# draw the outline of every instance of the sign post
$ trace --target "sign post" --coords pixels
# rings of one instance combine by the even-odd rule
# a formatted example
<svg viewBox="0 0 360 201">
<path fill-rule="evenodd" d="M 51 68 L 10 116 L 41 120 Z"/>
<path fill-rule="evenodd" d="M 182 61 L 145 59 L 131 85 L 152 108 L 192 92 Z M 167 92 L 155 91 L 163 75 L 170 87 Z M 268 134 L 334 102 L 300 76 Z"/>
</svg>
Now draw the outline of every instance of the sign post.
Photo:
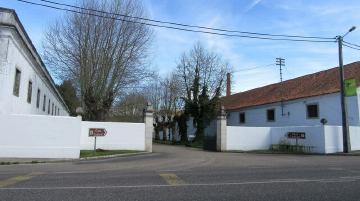
<svg viewBox="0 0 360 201">
<path fill-rule="evenodd" d="M 306 136 L 305 132 L 288 132 L 287 135 L 288 138 L 291 139 L 295 139 L 296 141 L 296 151 L 298 151 L 298 139 L 305 139 L 306 137 Z"/>
<path fill-rule="evenodd" d="M 89 137 L 94 137 L 94 151 L 96 154 L 96 141 L 97 137 L 104 137 L 107 133 L 106 129 L 104 128 L 89 128 Z"/>
</svg>

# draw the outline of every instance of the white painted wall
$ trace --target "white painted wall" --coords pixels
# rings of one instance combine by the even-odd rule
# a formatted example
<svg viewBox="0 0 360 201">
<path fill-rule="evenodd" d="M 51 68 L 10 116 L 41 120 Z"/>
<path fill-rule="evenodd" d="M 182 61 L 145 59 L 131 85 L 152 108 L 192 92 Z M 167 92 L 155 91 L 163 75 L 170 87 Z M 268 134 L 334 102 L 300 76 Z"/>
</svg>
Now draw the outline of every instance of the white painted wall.
<svg viewBox="0 0 360 201">
<path fill-rule="evenodd" d="M 236 110 L 228 111 L 227 124 L 229 126 L 272 127 L 295 126 L 312 126 L 321 125 L 320 121 L 323 117 L 328 120 L 328 125 L 341 125 L 341 113 L 339 92 L 331 94 L 294 100 L 284 102 L 284 110 L 285 116 L 281 116 L 281 107 L 280 103 L 269 104 L 251 107 L 240 110 Z M 356 126 L 360 126 L 359 115 L 360 111 L 358 105 L 360 104 L 358 96 L 347 97 L 348 113 L 349 121 L 350 125 Z M 317 103 L 319 106 L 319 118 L 313 119 L 308 119 L 307 116 L 306 105 L 312 103 Z M 275 122 L 269 122 L 267 120 L 266 113 L 267 109 L 272 109 L 275 108 Z M 242 124 L 239 123 L 239 112 L 245 112 L 246 119 L 246 123 Z M 357 92 L 360 92 L 359 87 Z"/>
<path fill-rule="evenodd" d="M 0 157 L 23 158 L 79 158 L 80 152 L 80 145 L 81 119 L 74 117 L 46 116 L 40 115 L 0 115 L 1 128 L 0 137 Z"/>
<path fill-rule="evenodd" d="M 254 150 L 266 150 L 270 148 L 271 144 L 271 142 L 270 127 L 247 127 L 231 126 L 227 126 L 227 150 L 241 150 L 245 151 Z"/>
<path fill-rule="evenodd" d="M 307 138 L 303 139 L 298 139 L 298 145 L 303 145 L 309 147 L 311 147 L 311 152 L 316 153 L 325 153 L 324 127 L 322 126 L 298 126 L 296 127 L 271 127 L 271 134 L 270 132 L 271 138 L 271 144 L 279 144 L 281 140 L 285 139 L 288 143 L 292 145 L 296 145 L 296 139 L 288 139 L 286 136 L 288 132 L 305 132 Z"/>
<path fill-rule="evenodd" d="M 310 152 L 317 153 L 331 153 L 342 152 L 343 148 L 342 141 L 342 126 L 311 126 L 289 127 L 249 127 L 231 126 L 227 126 L 227 150 L 241 150 L 245 151 L 252 150 L 264 150 L 269 149 L 272 144 L 278 144 L 282 141 L 286 140 L 289 144 L 296 145 L 296 139 L 288 139 L 285 135 L 289 132 L 306 132 L 306 139 L 299 139 L 298 144 L 312 147 Z M 350 126 L 350 138 L 352 150 L 360 150 L 360 126 Z"/>
<path fill-rule="evenodd" d="M 145 123 L 132 123 L 110 122 L 96 122 L 82 121 L 81 124 L 81 146 L 80 146 L 82 150 L 92 150 L 94 147 L 94 137 L 88 137 L 89 128 L 105 128 L 107 131 L 107 135 L 103 137 L 97 137 L 97 148 L 109 150 L 136 150 L 145 151 Z"/>
<path fill-rule="evenodd" d="M 48 115 L 48 102 L 50 98 L 50 110 L 52 110 L 52 104 L 54 104 L 54 108 L 59 108 L 59 115 L 68 116 L 67 110 L 56 90 L 54 87 L 52 79 L 43 68 L 40 62 L 40 58 L 32 48 L 30 44 L 32 42 L 27 40 L 24 34 L 19 27 L 19 25 L 10 14 L 2 10 L 1 9 L 0 22 L 10 23 L 17 27 L 18 32 L 13 28 L 2 26 L 0 26 L 0 77 L 0 114 L 31 114 Z M 13 95 L 13 90 L 16 68 L 21 71 L 21 77 L 19 97 Z M 31 104 L 27 102 L 28 85 L 29 81 L 32 81 L 32 96 Z M 40 88 L 40 103 L 39 108 L 36 107 L 37 91 Z M 46 96 L 46 104 L 45 111 L 43 111 L 44 93 Z"/>
<path fill-rule="evenodd" d="M 351 126 L 349 127 L 350 133 L 351 149 L 354 150 L 360 150 L 360 126 Z M 342 140 L 341 143 L 342 145 Z"/>
</svg>

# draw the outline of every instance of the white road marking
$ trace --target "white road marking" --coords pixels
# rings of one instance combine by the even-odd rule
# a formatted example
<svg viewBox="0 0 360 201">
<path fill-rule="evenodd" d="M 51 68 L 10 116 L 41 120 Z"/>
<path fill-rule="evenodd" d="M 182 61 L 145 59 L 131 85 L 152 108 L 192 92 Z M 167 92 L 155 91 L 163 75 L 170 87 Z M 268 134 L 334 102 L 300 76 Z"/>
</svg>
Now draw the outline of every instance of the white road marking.
<svg viewBox="0 0 360 201">
<path fill-rule="evenodd" d="M 247 185 L 263 184 L 286 183 L 306 183 L 317 182 L 321 183 L 344 182 L 352 182 L 360 180 L 358 176 L 351 179 L 334 178 L 328 179 L 283 179 L 263 181 L 248 181 L 244 182 L 224 183 L 209 183 L 187 184 L 189 183 L 184 184 L 170 185 L 166 184 L 152 185 L 125 185 L 121 186 L 117 185 L 103 186 L 74 186 L 52 187 L 16 187 L 0 188 L 0 191 L 11 190 L 64 190 L 85 189 L 83 190 L 90 189 L 110 189 L 133 188 L 148 188 L 171 187 L 180 187 L 203 186 L 224 186 Z"/>
</svg>

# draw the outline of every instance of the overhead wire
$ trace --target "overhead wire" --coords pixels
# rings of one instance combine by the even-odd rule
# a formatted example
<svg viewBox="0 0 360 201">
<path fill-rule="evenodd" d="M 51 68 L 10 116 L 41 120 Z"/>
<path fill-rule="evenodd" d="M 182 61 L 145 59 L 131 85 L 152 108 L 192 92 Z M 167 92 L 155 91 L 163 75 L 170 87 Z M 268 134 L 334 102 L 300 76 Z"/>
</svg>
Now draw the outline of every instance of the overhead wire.
<svg viewBox="0 0 360 201">
<path fill-rule="evenodd" d="M 345 44 L 343 44 L 343 46 L 356 50 L 360 50 L 360 48 L 353 47 L 349 45 Z"/>
<path fill-rule="evenodd" d="M 360 45 L 359 45 L 345 41 L 342 42 L 348 45 L 354 46 L 360 48 Z"/>
<path fill-rule="evenodd" d="M 305 42 L 325 43 L 336 42 L 332 40 L 317 40 L 305 39 L 283 38 L 277 38 L 258 36 L 244 35 L 234 34 L 230 34 L 214 32 L 200 30 L 196 30 L 184 28 L 155 24 L 144 22 L 129 20 L 124 18 L 122 19 L 115 17 L 107 16 L 91 13 L 87 13 L 70 9 L 64 8 L 60 8 L 55 6 L 38 3 L 32 2 L 25 0 L 17 0 L 17 1 L 29 4 L 45 7 L 54 9 L 59 10 L 66 11 L 79 14 L 83 14 L 93 16 L 110 19 L 123 21 L 126 22 L 140 24 L 155 27 L 165 28 L 191 32 L 200 33 L 210 34 L 222 36 L 233 37 L 245 38 L 258 39 L 266 40 L 281 41 Z"/>
<path fill-rule="evenodd" d="M 241 72 L 246 71 L 254 70 L 255 69 L 264 68 L 270 66 L 275 65 L 275 63 L 272 63 L 270 64 L 259 66 L 254 67 L 250 68 L 241 69 L 233 71 L 233 73 Z"/>
<path fill-rule="evenodd" d="M 272 34 L 264 33 L 252 32 L 244 31 L 232 30 L 224 29 L 209 27 L 179 23 L 167 21 L 156 20 L 148 18 L 128 15 L 103 11 L 95 9 L 80 7 L 81 6 L 76 6 L 64 3 L 54 2 L 56 1 L 44 0 L 38 0 L 40 1 L 52 4 L 69 7 L 73 8 L 78 9 L 96 12 L 104 14 L 108 14 L 113 15 L 130 18 L 143 20 L 153 22 L 164 24 L 174 25 L 179 26 L 195 28 L 204 29 L 215 31 L 218 31 L 232 33 L 237 33 L 255 35 L 267 36 L 280 37 L 298 38 L 313 39 L 322 39 L 326 40 L 337 39 L 334 37 L 330 37 L 308 36 L 292 35 L 278 34 Z"/>
</svg>

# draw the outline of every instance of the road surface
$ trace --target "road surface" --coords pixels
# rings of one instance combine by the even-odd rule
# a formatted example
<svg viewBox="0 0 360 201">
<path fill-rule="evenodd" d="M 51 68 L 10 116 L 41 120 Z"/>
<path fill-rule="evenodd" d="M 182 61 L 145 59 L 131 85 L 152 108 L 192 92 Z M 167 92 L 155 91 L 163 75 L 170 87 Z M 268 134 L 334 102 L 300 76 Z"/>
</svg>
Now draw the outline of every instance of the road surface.
<svg viewBox="0 0 360 201">
<path fill-rule="evenodd" d="M 63 201 L 67 200 L 86 201 L 99 200 L 103 201 L 118 200 L 213 200 L 312 200 L 360 200 L 360 156 L 289 155 L 283 154 L 257 154 L 208 152 L 197 149 L 164 145 L 154 145 L 154 153 L 146 155 L 88 161 L 82 161 L 59 163 L 31 164 L 19 165 L 0 165 L 0 200 L 8 201 L 35 200 Z"/>
</svg>

